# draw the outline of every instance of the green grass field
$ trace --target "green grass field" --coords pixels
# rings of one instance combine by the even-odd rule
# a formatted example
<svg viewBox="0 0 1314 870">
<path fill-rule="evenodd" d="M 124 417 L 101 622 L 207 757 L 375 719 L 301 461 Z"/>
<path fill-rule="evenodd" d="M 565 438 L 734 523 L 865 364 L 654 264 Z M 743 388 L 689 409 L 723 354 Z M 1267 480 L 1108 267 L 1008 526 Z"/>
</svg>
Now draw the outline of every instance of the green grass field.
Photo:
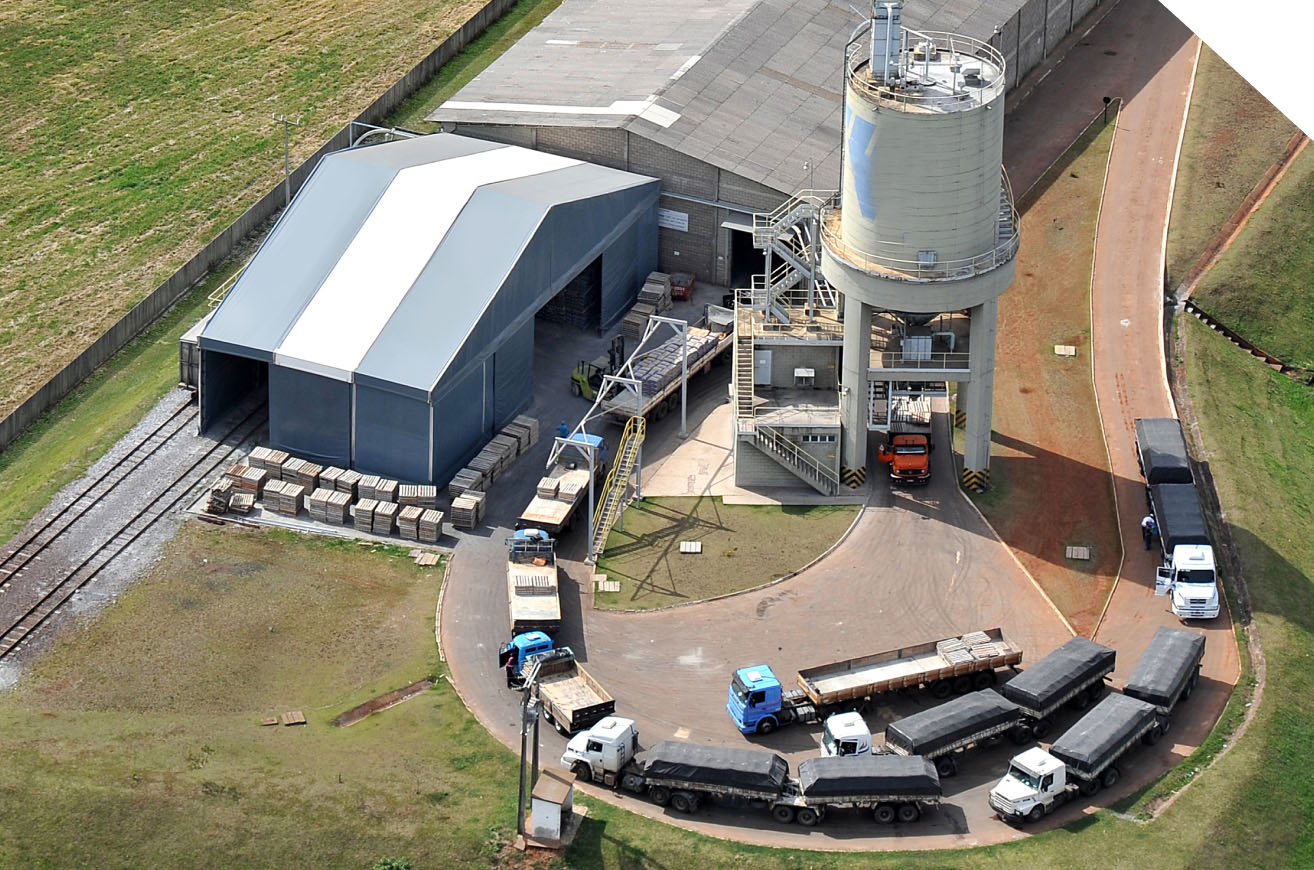
<svg viewBox="0 0 1314 870">
<path fill-rule="evenodd" d="M 1266 170 L 1278 159 L 1296 127 L 1206 45 L 1201 51 L 1174 194 L 1167 249 L 1168 288 L 1174 288 Z"/>
<path fill-rule="evenodd" d="M 0 137 L 0 186 L 6 202 L 0 246 L 0 414 L 6 414 L 281 178 L 283 131 L 270 115 L 283 113 L 302 122 L 292 133 L 293 160 L 303 159 L 480 8 L 480 0 L 424 0 L 403 4 L 340 0 L 261 0 L 235 4 L 112 0 L 75 4 L 16 0 L 0 12 L 0 114 L 8 120 Z"/>
<path fill-rule="evenodd" d="M 1309 280 L 1314 271 L 1314 150 L 1306 149 L 1294 162 L 1268 199 L 1260 207 L 1232 246 L 1203 278 L 1191 299 L 1258 347 L 1303 370 L 1314 370 L 1314 290 Z"/>
<path fill-rule="evenodd" d="M 604 609 L 648 609 L 700 600 L 758 586 L 798 570 L 833 545 L 850 526 L 860 509 L 853 505 L 798 507 L 727 505 L 714 497 L 666 497 L 642 499 L 625 510 L 623 528 L 612 528 L 597 570 L 622 584 L 619 593 L 595 593 L 594 606 Z M 702 554 L 680 554 L 679 541 L 702 541 Z"/>
</svg>

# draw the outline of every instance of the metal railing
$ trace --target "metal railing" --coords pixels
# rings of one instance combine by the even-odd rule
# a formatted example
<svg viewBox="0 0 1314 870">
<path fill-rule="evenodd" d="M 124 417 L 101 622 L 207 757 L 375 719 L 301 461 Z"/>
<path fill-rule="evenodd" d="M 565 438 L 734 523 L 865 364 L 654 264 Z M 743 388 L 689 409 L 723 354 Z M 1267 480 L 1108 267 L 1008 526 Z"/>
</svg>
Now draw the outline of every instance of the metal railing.
<svg viewBox="0 0 1314 870">
<path fill-rule="evenodd" d="M 845 70 L 850 85 L 865 97 L 879 104 L 907 111 L 953 110 L 975 104 L 985 104 L 1003 92 L 1006 82 L 1004 57 L 998 50 L 986 43 L 963 35 L 937 31 L 918 31 L 904 27 L 902 31 L 900 56 L 906 58 L 905 79 L 894 84 L 874 80 L 869 73 L 862 72 L 870 63 L 870 44 L 868 39 L 856 39 L 846 47 Z M 934 63 L 938 69 L 949 64 L 963 66 L 963 61 L 976 57 L 992 65 L 998 74 L 993 79 L 978 86 L 963 84 L 959 90 L 957 70 L 952 72 L 954 86 L 949 90 L 925 87 L 923 81 L 929 77 L 930 64 Z M 932 60 L 925 51 L 920 58 L 914 53 L 907 53 L 908 36 L 920 39 L 918 45 L 927 44 L 933 48 L 932 54 L 949 54 L 948 60 Z M 923 64 L 922 82 L 917 79 L 917 65 Z"/>
<path fill-rule="evenodd" d="M 646 422 L 643 416 L 632 416 L 627 423 L 618 448 L 616 460 L 604 484 L 602 501 L 596 509 L 593 525 L 593 538 L 591 542 L 590 557 L 595 560 L 601 553 L 611 529 L 623 510 L 630 476 L 635 466 L 639 450 L 646 435 Z"/>
<path fill-rule="evenodd" d="M 837 473 L 801 449 L 798 445 L 774 428 L 759 423 L 755 429 L 757 442 L 766 452 L 784 460 L 784 464 L 827 495 L 833 495 L 838 491 L 839 477 Z"/>
<path fill-rule="evenodd" d="M 869 371 L 896 369 L 905 370 L 943 370 L 964 371 L 969 368 L 969 354 L 965 352 L 936 352 L 923 359 L 905 357 L 902 351 L 894 349 L 884 351 L 876 350 L 881 358 L 879 364 L 870 365 Z"/>
</svg>

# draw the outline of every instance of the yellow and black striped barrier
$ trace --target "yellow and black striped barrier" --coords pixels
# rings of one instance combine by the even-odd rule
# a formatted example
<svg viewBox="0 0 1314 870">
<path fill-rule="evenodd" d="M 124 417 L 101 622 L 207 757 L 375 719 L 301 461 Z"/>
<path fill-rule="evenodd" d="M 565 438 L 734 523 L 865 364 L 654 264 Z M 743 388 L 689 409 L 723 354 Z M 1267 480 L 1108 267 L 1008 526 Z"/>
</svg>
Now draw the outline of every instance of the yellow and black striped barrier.
<svg viewBox="0 0 1314 870">
<path fill-rule="evenodd" d="M 842 483 L 851 488 L 857 488 L 861 486 L 865 483 L 866 475 L 866 467 L 854 468 L 841 467 L 840 479 Z"/>
<path fill-rule="evenodd" d="M 956 409 L 954 413 L 954 424 L 956 428 L 965 428 L 966 422 L 966 411 L 962 409 Z"/>
<path fill-rule="evenodd" d="M 988 469 L 982 470 L 965 469 L 962 470 L 961 481 L 963 488 L 977 492 L 983 492 L 988 488 L 989 482 L 989 473 Z"/>
</svg>

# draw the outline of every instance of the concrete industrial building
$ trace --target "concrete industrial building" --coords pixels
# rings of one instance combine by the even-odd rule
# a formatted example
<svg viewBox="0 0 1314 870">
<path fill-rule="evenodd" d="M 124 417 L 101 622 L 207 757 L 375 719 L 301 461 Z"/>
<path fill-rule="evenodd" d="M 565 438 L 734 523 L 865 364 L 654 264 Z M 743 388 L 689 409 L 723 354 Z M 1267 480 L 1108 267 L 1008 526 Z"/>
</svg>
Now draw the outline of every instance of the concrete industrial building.
<svg viewBox="0 0 1314 870">
<path fill-rule="evenodd" d="M 554 155 L 452 135 L 435 135 L 348 150 L 325 156 L 201 332 L 199 394 L 203 430 L 251 391 L 268 389 L 270 445 L 301 457 L 412 482 L 445 482 L 501 427 L 530 404 L 535 316 L 550 312 L 559 293 L 571 296 L 569 316 L 593 331 L 611 326 L 627 311 L 656 258 L 657 180 Z"/>
</svg>

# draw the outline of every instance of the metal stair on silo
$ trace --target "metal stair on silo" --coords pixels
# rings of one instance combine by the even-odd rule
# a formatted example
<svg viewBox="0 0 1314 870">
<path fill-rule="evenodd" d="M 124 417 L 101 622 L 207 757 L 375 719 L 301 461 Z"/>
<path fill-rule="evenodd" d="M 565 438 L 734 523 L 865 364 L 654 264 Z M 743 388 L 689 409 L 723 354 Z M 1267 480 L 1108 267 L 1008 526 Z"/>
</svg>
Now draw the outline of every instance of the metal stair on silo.
<svg viewBox="0 0 1314 870">
<path fill-rule="evenodd" d="M 837 304 L 837 295 L 823 277 L 813 252 L 819 239 L 821 213 L 825 202 L 832 194 L 822 195 L 816 192 L 808 192 L 791 198 L 772 212 L 754 215 L 753 243 L 755 247 L 779 257 L 788 266 L 773 271 L 769 282 L 764 282 L 768 308 L 777 318 L 784 307 L 775 304 L 781 294 L 802 284 L 815 289 L 814 304 L 821 308 L 834 308 Z"/>
<path fill-rule="evenodd" d="M 754 412 L 754 377 L 753 330 L 752 307 L 738 302 L 736 308 L 735 341 L 733 354 L 734 360 L 734 372 L 735 410 L 737 430 L 751 429 Z"/>
<path fill-rule="evenodd" d="M 759 423 L 754 429 L 755 444 L 759 450 L 823 495 L 832 496 L 837 494 L 840 482 L 837 473 L 808 454 L 796 443 L 774 428 Z"/>
<path fill-rule="evenodd" d="M 606 479 L 601 500 L 595 512 L 589 555 L 590 561 L 595 561 L 601 553 L 611 529 L 620 516 L 626 504 L 630 476 L 634 470 L 642 443 L 646 435 L 646 420 L 641 416 L 632 416 L 627 423 L 617 450 L 616 460 Z"/>
</svg>

